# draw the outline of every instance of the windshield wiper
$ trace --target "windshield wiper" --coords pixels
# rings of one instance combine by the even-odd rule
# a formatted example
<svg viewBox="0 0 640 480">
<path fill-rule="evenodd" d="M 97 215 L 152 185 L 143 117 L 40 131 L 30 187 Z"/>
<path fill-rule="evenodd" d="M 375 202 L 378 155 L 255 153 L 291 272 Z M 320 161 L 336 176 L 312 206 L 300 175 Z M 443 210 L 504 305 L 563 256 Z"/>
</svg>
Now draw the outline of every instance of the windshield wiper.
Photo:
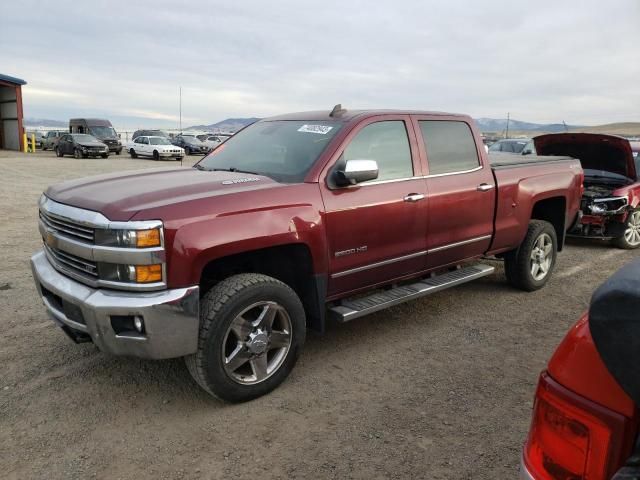
<svg viewBox="0 0 640 480">
<path fill-rule="evenodd" d="M 205 167 L 199 164 L 197 164 L 192 167 L 202 171 L 204 170 L 208 170 Z"/>
<path fill-rule="evenodd" d="M 256 175 L 262 175 L 256 172 L 246 170 L 242 170 L 235 167 L 230 167 L 228 168 L 214 168 L 211 170 L 216 171 L 225 171 L 237 173 L 242 173 Z"/>
</svg>

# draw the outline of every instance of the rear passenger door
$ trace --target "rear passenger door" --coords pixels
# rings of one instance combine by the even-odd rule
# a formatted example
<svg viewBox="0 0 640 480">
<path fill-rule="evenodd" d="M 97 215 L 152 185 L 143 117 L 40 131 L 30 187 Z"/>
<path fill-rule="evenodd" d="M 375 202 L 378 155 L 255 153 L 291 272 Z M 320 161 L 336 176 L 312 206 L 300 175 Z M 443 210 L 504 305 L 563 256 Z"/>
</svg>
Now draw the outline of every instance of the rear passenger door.
<svg viewBox="0 0 640 480">
<path fill-rule="evenodd" d="M 427 214 L 425 183 L 422 177 L 418 151 L 409 116 L 403 115 L 385 115 L 366 119 L 352 130 L 326 169 L 324 180 L 320 185 L 325 207 L 325 219 L 329 248 L 329 274 L 328 295 L 337 295 L 388 281 L 423 270 L 425 265 L 425 237 Z M 377 179 L 343 187 L 331 186 L 331 176 L 338 162 L 357 160 L 376 160 L 380 172 Z"/>
<path fill-rule="evenodd" d="M 426 245 L 428 251 L 427 260 L 428 269 L 458 262 L 465 259 L 482 255 L 489 247 L 493 232 L 493 223 L 495 199 L 495 186 L 492 172 L 489 166 L 482 163 L 482 155 L 478 148 L 483 148 L 480 137 L 476 138 L 469 124 L 458 117 L 449 117 L 445 119 L 416 116 L 414 120 L 422 156 L 426 163 L 427 172 L 426 179 L 429 202 L 429 208 Z"/>
</svg>

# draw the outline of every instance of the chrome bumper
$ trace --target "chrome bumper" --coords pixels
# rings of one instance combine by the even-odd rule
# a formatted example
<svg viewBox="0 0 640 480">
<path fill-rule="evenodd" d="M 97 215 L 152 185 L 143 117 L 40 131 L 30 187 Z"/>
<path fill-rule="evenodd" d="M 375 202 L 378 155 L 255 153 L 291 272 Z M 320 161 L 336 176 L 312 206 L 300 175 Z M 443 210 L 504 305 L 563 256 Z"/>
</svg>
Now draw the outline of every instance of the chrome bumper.
<svg viewBox="0 0 640 480">
<path fill-rule="evenodd" d="M 31 257 L 31 266 L 36 286 L 48 312 L 56 323 L 67 331 L 88 335 L 101 351 L 117 355 L 123 355 L 154 359 L 174 358 L 195 353 L 197 348 L 199 325 L 199 286 L 151 292 L 128 292 L 105 289 L 94 289 L 63 275 L 53 268 L 42 250 Z M 145 328 L 142 333 L 131 331 L 116 333 L 112 322 L 115 318 L 142 316 Z"/>
</svg>

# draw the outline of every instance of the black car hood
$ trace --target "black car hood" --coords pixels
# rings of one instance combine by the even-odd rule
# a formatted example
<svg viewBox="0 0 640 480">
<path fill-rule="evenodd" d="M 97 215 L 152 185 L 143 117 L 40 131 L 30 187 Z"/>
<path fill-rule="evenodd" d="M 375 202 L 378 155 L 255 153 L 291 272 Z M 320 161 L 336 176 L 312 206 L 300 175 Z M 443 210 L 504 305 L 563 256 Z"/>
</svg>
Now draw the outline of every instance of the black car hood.
<svg viewBox="0 0 640 480">
<path fill-rule="evenodd" d="M 91 147 L 102 147 L 106 146 L 104 143 L 100 142 L 76 142 L 76 144 L 80 146 Z"/>
<path fill-rule="evenodd" d="M 549 155 L 570 156 L 580 160 L 583 169 L 601 170 L 621 175 L 633 180 L 637 179 L 635 164 L 630 143 L 627 139 L 613 135 L 582 133 L 560 133 L 536 136 L 533 140 L 538 155 Z"/>
<path fill-rule="evenodd" d="M 596 290 L 592 298 L 589 313 L 589 327 L 595 345 L 606 367 L 624 390 L 633 400 L 636 405 L 640 405 L 640 258 L 628 264 L 613 275 L 609 280 Z"/>
</svg>

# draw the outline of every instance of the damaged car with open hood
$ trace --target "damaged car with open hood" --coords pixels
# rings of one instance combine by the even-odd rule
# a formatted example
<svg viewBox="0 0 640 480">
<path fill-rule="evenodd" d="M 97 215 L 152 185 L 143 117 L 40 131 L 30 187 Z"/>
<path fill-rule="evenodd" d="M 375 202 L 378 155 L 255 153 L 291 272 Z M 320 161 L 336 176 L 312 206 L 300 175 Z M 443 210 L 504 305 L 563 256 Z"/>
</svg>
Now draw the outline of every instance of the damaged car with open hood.
<svg viewBox="0 0 640 480">
<path fill-rule="evenodd" d="M 584 188 L 579 217 L 569 233 L 578 236 L 612 241 L 615 246 L 626 249 L 634 249 L 640 247 L 640 186 L 638 158 L 640 143 L 630 141 L 622 137 L 611 135 L 583 133 L 544 134 L 533 139 L 538 155 L 557 155 L 568 156 L 579 159 L 584 170 Z"/>
</svg>

